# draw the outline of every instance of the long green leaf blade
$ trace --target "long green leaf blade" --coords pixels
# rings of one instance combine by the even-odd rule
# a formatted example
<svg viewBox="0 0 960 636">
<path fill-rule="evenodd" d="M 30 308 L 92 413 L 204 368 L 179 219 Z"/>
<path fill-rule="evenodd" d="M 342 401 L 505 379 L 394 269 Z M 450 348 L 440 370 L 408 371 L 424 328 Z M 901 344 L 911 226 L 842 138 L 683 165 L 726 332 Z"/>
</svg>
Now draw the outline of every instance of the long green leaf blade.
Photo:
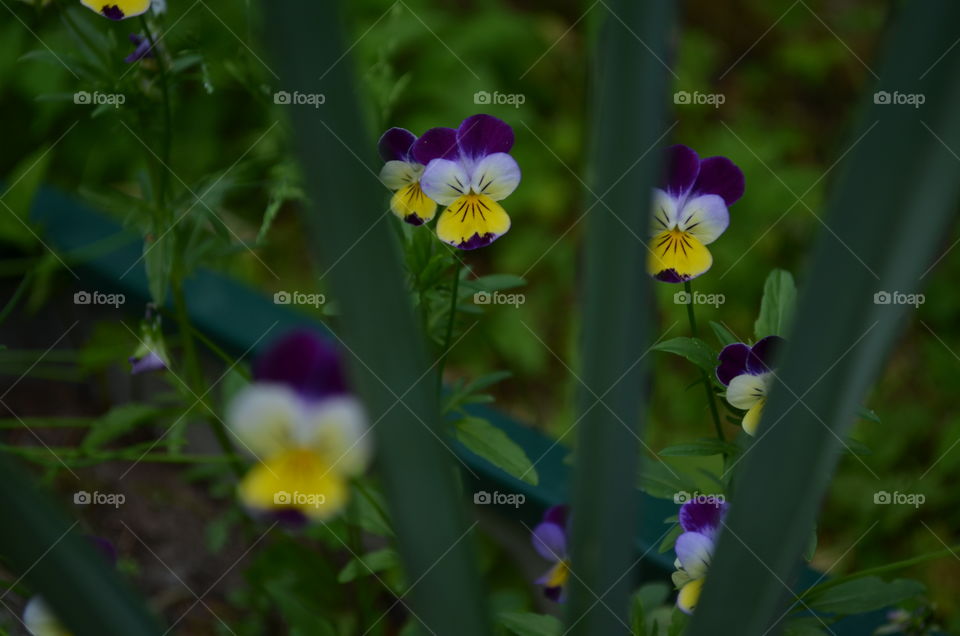
<svg viewBox="0 0 960 636">
<path fill-rule="evenodd" d="M 629 633 L 628 613 L 636 511 L 634 486 L 640 442 L 639 416 L 646 374 L 643 360 L 650 333 L 651 280 L 645 272 L 649 200 L 659 162 L 661 141 L 668 129 L 663 123 L 667 74 L 664 53 L 672 19 L 672 3 L 659 0 L 644 2 L 623 0 L 595 5 L 604 15 L 595 70 L 592 163 L 593 172 L 589 190 L 582 347 L 583 365 L 576 473 L 573 486 L 572 575 L 568 623 L 573 634 L 591 635 Z"/>
<path fill-rule="evenodd" d="M 954 154 L 960 147 L 960 119 L 955 116 L 960 94 L 960 54 L 945 54 L 956 41 L 960 5 L 946 0 L 903 7 L 881 70 L 877 97 L 871 96 L 827 212 L 810 273 L 802 293 L 782 368 L 753 446 L 746 452 L 733 503 L 690 633 L 696 636 L 719 634 L 759 635 L 774 627 L 795 599 L 787 589 L 811 529 L 818 506 L 837 461 L 838 450 L 870 382 L 875 378 L 910 305 L 885 303 L 883 294 L 915 292 L 932 261 L 932 255 L 955 209 L 960 183 L 960 163 Z M 894 92 L 925 95 L 923 108 L 887 103 Z"/>
</svg>

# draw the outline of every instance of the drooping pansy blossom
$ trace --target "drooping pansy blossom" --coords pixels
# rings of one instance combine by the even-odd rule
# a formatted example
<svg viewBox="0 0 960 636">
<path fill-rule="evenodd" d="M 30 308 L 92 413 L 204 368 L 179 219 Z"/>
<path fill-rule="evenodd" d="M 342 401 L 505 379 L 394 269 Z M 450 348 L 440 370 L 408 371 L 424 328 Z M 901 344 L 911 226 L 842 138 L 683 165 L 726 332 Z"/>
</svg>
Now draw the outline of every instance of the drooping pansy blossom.
<svg viewBox="0 0 960 636">
<path fill-rule="evenodd" d="M 135 46 L 134 51 L 127 56 L 124 61 L 129 64 L 148 58 L 154 57 L 151 44 L 149 38 L 140 35 L 135 33 L 129 33 L 129 41 Z"/>
<path fill-rule="evenodd" d="M 135 375 L 155 371 L 167 370 L 169 357 L 167 353 L 161 326 L 161 317 L 152 304 L 148 304 L 144 319 L 141 323 L 140 329 L 139 346 L 128 359 L 131 365 L 130 375 Z"/>
<path fill-rule="evenodd" d="M 713 258 L 706 246 L 716 240 L 725 230 L 730 222 L 728 208 L 742 196 L 745 185 L 743 173 L 730 159 L 718 156 L 701 159 L 695 151 L 684 145 L 676 145 L 667 149 L 666 173 L 662 188 L 654 188 L 653 214 L 648 262 L 648 272 L 659 280 L 672 283 L 680 283 L 700 276 L 711 267 Z"/>
<path fill-rule="evenodd" d="M 348 479 L 363 471 L 369 461 L 370 447 L 366 414 L 358 400 L 348 391 L 338 351 L 329 342 L 304 329 L 285 336 L 261 357 L 254 366 L 254 382 L 236 395 L 228 408 L 226 422 L 243 447 L 259 461 L 245 476 L 238 487 L 238 496 L 249 509 L 291 522 L 330 518 L 343 508 L 348 498 Z"/>
<path fill-rule="evenodd" d="M 716 375 L 719 381 L 727 387 L 726 399 L 733 407 L 747 411 L 742 420 L 743 430 L 750 435 L 755 435 L 773 378 L 773 361 L 784 341 L 780 336 L 767 336 L 752 346 L 742 343 L 734 343 L 724 347 L 719 356 L 720 363 L 716 369 Z"/>
<path fill-rule="evenodd" d="M 25 606 L 22 619 L 23 624 L 31 636 L 71 636 L 71 634 L 55 615 L 49 605 L 39 596 L 34 596 L 28 600 Z M 90 536 L 88 538 L 97 552 L 101 554 L 111 566 L 115 566 L 117 558 L 116 550 L 112 543 L 100 537 Z"/>
<path fill-rule="evenodd" d="M 707 496 L 682 504 L 679 514 L 679 522 L 684 532 L 677 537 L 675 544 L 676 561 L 674 566 L 678 569 L 672 574 L 672 579 L 679 592 L 676 606 L 685 613 L 691 615 L 698 601 L 713 554 L 727 506 L 721 497 Z"/>
<path fill-rule="evenodd" d="M 522 178 L 518 163 L 508 154 L 514 143 L 513 129 L 502 120 L 486 114 L 478 114 L 465 119 L 456 130 L 449 128 L 435 128 L 427 131 L 414 145 L 428 148 L 439 157 L 430 161 L 421 179 L 422 188 L 428 196 L 446 207 L 437 224 L 437 236 L 443 241 L 460 249 L 469 250 L 487 246 L 510 229 L 511 223 L 509 216 L 499 203 L 515 190 Z"/>
<path fill-rule="evenodd" d="M 421 179 L 427 164 L 433 159 L 442 156 L 440 152 L 429 144 L 419 143 L 417 137 L 406 129 L 394 127 L 386 131 L 379 140 L 378 149 L 381 158 L 386 162 L 380 172 L 380 179 L 390 189 L 395 191 L 390 202 L 391 211 L 406 222 L 417 227 L 433 219 L 436 212 L 436 202 L 425 194 L 421 186 Z"/>
<path fill-rule="evenodd" d="M 150 9 L 150 0 L 80 0 L 83 5 L 112 20 L 120 20 L 141 15 Z"/>
<path fill-rule="evenodd" d="M 536 551 L 544 558 L 554 565 L 541 577 L 534 582 L 543 586 L 545 596 L 555 602 L 562 602 L 565 598 L 565 588 L 570 572 L 569 560 L 567 552 L 567 530 L 569 510 L 568 506 L 560 505 L 548 508 L 545 512 L 542 521 L 534 529 L 532 535 L 532 544 Z"/>
</svg>

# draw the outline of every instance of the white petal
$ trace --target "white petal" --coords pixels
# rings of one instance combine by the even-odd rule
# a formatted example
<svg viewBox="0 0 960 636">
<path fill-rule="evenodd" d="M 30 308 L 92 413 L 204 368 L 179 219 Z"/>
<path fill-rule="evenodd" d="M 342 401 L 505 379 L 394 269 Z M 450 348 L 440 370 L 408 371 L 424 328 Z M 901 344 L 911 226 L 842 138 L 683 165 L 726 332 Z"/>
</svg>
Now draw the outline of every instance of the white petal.
<svg viewBox="0 0 960 636">
<path fill-rule="evenodd" d="M 397 160 L 392 160 L 385 163 L 380 172 L 380 178 L 384 185 L 391 190 L 397 190 L 417 180 L 423 172 L 423 166 L 413 163 Z"/>
<path fill-rule="evenodd" d="M 23 622 L 28 632 L 33 636 L 69 636 L 69 632 L 58 620 L 49 607 L 39 596 L 35 596 L 28 601 L 24 611 Z"/>
<path fill-rule="evenodd" d="M 470 186 L 470 180 L 461 163 L 445 159 L 433 159 L 426 168 L 421 178 L 421 187 L 425 194 L 436 202 L 442 205 L 449 205 L 460 196 L 469 192 Z"/>
<path fill-rule="evenodd" d="M 713 242 L 725 231 L 729 224 L 729 213 L 723 198 L 717 195 L 710 194 L 693 198 L 686 202 L 678 215 L 679 227 L 696 238 L 705 245 Z"/>
<path fill-rule="evenodd" d="M 485 194 L 495 201 L 502 200 L 511 194 L 517 187 L 521 179 L 520 169 L 516 161 L 507 153 L 494 153 L 484 157 L 474 166 L 472 175 L 471 186 L 474 192 L 481 194 Z"/>
<path fill-rule="evenodd" d="M 365 468 L 371 455 L 372 439 L 369 431 L 367 415 L 359 401 L 351 397 L 337 397 L 326 399 L 311 407 L 297 432 L 297 440 L 299 445 L 313 450 L 324 455 L 334 466 L 333 470 L 348 474 L 358 474 Z"/>
<path fill-rule="evenodd" d="M 227 407 L 226 420 L 227 425 L 239 441 L 244 450 L 263 461 L 276 453 L 290 448 L 293 443 L 295 432 L 304 416 L 301 397 L 283 385 L 259 383 L 250 385 L 239 392 Z"/>
<path fill-rule="evenodd" d="M 745 374 L 734 377 L 730 382 L 727 388 L 726 399 L 734 407 L 740 409 L 749 409 L 760 400 L 766 397 L 771 377 L 770 373 L 757 375 Z"/>
<path fill-rule="evenodd" d="M 654 188 L 653 194 L 651 235 L 655 236 L 667 231 L 672 230 L 677 224 L 677 215 L 676 200 L 664 191 L 658 188 Z"/>
<path fill-rule="evenodd" d="M 695 532 L 685 532 L 678 537 L 675 543 L 675 551 L 684 571 L 693 579 L 700 578 L 706 574 L 711 560 L 714 547 L 714 543 L 708 536 Z"/>
</svg>

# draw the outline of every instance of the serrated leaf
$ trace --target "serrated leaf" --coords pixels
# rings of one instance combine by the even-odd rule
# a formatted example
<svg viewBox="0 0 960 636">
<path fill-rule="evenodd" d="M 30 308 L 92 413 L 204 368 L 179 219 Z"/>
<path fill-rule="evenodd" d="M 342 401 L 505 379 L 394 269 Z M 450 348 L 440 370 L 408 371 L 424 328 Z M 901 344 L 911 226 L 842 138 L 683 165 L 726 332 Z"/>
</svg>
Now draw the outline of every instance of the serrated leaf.
<svg viewBox="0 0 960 636">
<path fill-rule="evenodd" d="M 755 335 L 758 340 L 770 335 L 786 336 L 796 306 L 796 288 L 793 277 L 790 273 L 784 270 L 775 269 L 768 276 L 765 283 L 760 312 L 754 327 Z"/>
<path fill-rule="evenodd" d="M 526 612 L 502 612 L 498 617 L 500 624 L 517 636 L 557 636 L 562 633 L 562 623 L 556 617 Z"/>
<path fill-rule="evenodd" d="M 922 583 L 909 579 L 896 579 L 889 582 L 875 576 L 854 579 L 825 590 L 821 593 L 809 598 L 806 603 L 811 609 L 818 612 L 844 614 L 856 614 L 881 609 L 924 594 L 926 589 Z"/>
<path fill-rule="evenodd" d="M 652 349 L 675 354 L 683 357 L 690 361 L 700 368 L 712 374 L 718 363 L 717 358 L 718 354 L 700 338 L 678 337 L 655 344 Z"/>
<path fill-rule="evenodd" d="M 159 415 L 161 409 L 152 405 L 137 403 L 130 403 L 117 406 L 113 408 L 105 415 L 92 422 L 90 429 L 80 446 L 86 451 L 95 450 L 131 431 L 138 426 L 149 422 Z"/>
<path fill-rule="evenodd" d="M 538 476 L 536 471 L 524 450 L 500 429 L 481 418 L 467 417 L 455 422 L 455 434 L 457 439 L 471 451 L 516 478 L 534 485 L 538 484 Z"/>
<path fill-rule="evenodd" d="M 386 548 L 368 553 L 359 558 L 354 558 L 339 573 L 337 579 L 339 583 L 345 583 L 349 581 L 398 566 L 400 562 L 398 554 L 392 548 Z"/>
</svg>

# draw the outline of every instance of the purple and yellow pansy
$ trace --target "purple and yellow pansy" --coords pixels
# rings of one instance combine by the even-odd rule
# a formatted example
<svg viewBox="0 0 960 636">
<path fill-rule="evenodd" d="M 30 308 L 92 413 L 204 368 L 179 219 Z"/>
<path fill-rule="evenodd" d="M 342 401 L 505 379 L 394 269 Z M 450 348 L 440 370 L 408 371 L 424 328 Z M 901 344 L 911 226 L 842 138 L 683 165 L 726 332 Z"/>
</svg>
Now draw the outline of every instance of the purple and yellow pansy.
<svg viewBox="0 0 960 636">
<path fill-rule="evenodd" d="M 773 361 L 784 342 L 783 338 L 776 336 L 767 336 L 751 346 L 743 343 L 734 343 L 727 346 L 721 351 L 716 372 L 717 379 L 727 388 L 726 399 L 731 406 L 747 411 L 742 420 L 743 431 L 752 436 L 755 435 L 773 378 Z"/>
<path fill-rule="evenodd" d="M 430 149 L 430 154 L 437 156 L 428 163 L 421 180 L 424 192 L 440 204 L 447 206 L 438 221 L 436 231 L 439 239 L 459 249 L 469 250 L 487 246 L 508 231 L 511 225 L 510 217 L 498 202 L 509 196 L 517 187 L 521 179 L 520 169 L 516 161 L 508 154 L 514 143 L 514 133 L 510 126 L 498 118 L 483 113 L 466 118 L 456 130 L 449 128 L 435 128 L 427 131 L 416 143 Z"/>
<path fill-rule="evenodd" d="M 254 381 L 232 400 L 227 413 L 226 423 L 244 448 L 260 461 L 244 477 L 238 488 L 239 499 L 251 510 L 292 521 L 329 519 L 343 508 L 348 499 L 349 479 L 363 471 L 369 459 L 370 445 L 366 413 L 358 401 L 348 390 L 338 351 L 330 343 L 311 332 L 305 330 L 291 333 L 274 345 L 254 366 Z"/>
<path fill-rule="evenodd" d="M 145 13 L 149 9 L 151 4 L 150 0 L 81 0 L 81 3 L 92 10 L 112 20 L 120 20 L 141 15 Z"/>
<path fill-rule="evenodd" d="M 552 567 L 541 577 L 535 581 L 539 585 L 543 586 L 545 596 L 555 602 L 562 602 L 565 598 L 565 590 L 570 572 L 569 560 L 567 552 L 567 531 L 569 511 L 568 506 L 560 505 L 548 508 L 545 512 L 542 521 L 533 529 L 532 542 L 534 549 L 545 559 L 553 563 Z"/>
<path fill-rule="evenodd" d="M 678 569 L 672 575 L 673 582 L 678 589 L 677 607 L 686 614 L 692 614 L 697 604 L 714 551 L 717 540 L 728 505 L 719 498 L 708 497 L 684 503 L 681 507 L 679 514 L 679 522 L 684 532 L 677 537 L 675 544 L 676 561 L 674 566 Z"/>
<path fill-rule="evenodd" d="M 409 130 L 394 127 L 386 131 L 379 140 L 378 149 L 381 158 L 386 162 L 380 171 L 380 179 L 394 194 L 391 199 L 390 206 L 392 212 L 411 225 L 419 226 L 433 219 L 436 212 L 437 203 L 425 194 L 421 185 L 421 178 L 426 167 L 432 159 L 442 156 L 440 151 L 432 146 L 429 141 L 418 143 L 418 138 Z"/>
<path fill-rule="evenodd" d="M 701 159 L 695 151 L 684 145 L 676 145 L 667 149 L 666 174 L 662 187 L 654 189 L 653 212 L 648 262 L 648 272 L 659 280 L 672 283 L 684 282 L 700 276 L 712 267 L 713 257 L 706 246 L 715 241 L 726 229 L 729 223 L 729 207 L 743 195 L 745 185 L 743 173 L 730 159 L 718 156 Z"/>
</svg>

